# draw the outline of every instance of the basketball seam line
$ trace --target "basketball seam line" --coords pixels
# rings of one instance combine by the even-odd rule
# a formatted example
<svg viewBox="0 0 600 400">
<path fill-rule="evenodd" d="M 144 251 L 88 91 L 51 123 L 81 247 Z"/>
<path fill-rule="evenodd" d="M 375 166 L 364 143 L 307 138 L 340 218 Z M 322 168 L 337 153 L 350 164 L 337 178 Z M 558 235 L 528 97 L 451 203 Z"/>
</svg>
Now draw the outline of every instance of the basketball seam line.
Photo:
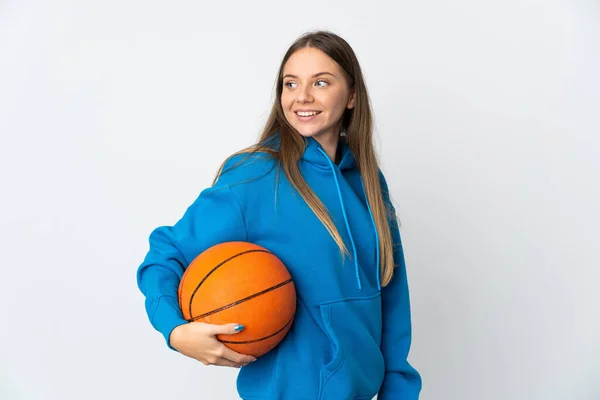
<svg viewBox="0 0 600 400">
<path fill-rule="evenodd" d="M 274 290 L 278 288 L 286 285 L 292 282 L 292 279 L 290 279 L 285 281 L 259 292 L 247 297 L 221 307 L 198 316 L 193 317 L 187 321 L 192 322 L 205 317 L 219 312 L 237 305 L 250 300 L 266 293 Z"/>
</svg>

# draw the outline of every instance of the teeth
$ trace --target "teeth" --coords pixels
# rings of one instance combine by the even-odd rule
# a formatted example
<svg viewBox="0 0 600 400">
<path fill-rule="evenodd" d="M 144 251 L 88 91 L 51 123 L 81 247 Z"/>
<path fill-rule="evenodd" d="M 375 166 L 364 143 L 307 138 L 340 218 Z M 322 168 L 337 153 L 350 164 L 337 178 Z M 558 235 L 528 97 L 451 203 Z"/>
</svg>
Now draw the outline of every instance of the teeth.
<svg viewBox="0 0 600 400">
<path fill-rule="evenodd" d="M 315 111 L 309 112 L 300 112 L 300 111 L 296 113 L 300 116 L 312 116 L 317 114 L 319 113 Z"/>
</svg>

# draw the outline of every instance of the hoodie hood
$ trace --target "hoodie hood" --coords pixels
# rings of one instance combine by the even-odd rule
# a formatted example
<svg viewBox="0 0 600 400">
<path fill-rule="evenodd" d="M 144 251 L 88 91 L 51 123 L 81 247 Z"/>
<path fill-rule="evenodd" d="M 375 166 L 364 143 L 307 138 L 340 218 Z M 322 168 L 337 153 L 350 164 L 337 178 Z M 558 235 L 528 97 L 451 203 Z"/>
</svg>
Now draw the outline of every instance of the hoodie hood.
<svg viewBox="0 0 600 400">
<path fill-rule="evenodd" d="M 325 156 L 329 159 L 324 159 L 322 146 L 312 137 L 305 138 L 306 148 L 302 158 L 306 161 L 323 168 L 330 169 L 330 160 L 328 156 Z M 338 150 L 341 154 L 340 161 L 337 165 L 337 168 L 341 171 L 352 169 L 356 167 L 356 163 L 355 158 L 348 145 L 346 142 L 346 138 L 343 134 L 339 139 L 338 146 Z"/>
<path fill-rule="evenodd" d="M 328 161 L 323 158 L 322 147 L 313 137 L 303 137 L 306 146 L 302 158 L 303 160 L 323 169 L 330 169 L 330 165 Z M 338 146 L 338 150 L 341 154 L 340 161 L 336 166 L 342 171 L 352 169 L 356 167 L 356 160 L 346 141 L 346 137 L 343 133 L 339 139 Z M 278 131 L 264 143 L 268 147 L 278 150 L 280 145 L 280 132 Z"/>
</svg>

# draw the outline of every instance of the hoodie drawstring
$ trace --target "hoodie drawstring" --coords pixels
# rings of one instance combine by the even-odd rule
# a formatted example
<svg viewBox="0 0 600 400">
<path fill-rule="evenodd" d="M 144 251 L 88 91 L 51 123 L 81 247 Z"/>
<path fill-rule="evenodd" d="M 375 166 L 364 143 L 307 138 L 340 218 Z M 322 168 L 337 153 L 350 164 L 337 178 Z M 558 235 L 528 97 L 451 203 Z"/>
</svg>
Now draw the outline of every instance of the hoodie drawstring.
<svg viewBox="0 0 600 400">
<path fill-rule="evenodd" d="M 363 289 L 362 288 L 359 271 L 357 251 L 349 224 L 338 180 L 335 166 L 329 157 L 319 145 L 318 149 L 325 157 L 328 161 L 333 174 L 343 215 L 348 234 L 352 247 L 355 270 L 356 278 L 359 290 Z M 376 267 L 376 275 L 378 290 L 381 290 L 380 283 L 379 263 L 380 261 L 379 240 L 375 222 L 372 213 L 365 191 L 364 184 L 361 178 L 361 183 L 372 223 L 374 228 L 375 236 L 377 260 Z"/>
</svg>

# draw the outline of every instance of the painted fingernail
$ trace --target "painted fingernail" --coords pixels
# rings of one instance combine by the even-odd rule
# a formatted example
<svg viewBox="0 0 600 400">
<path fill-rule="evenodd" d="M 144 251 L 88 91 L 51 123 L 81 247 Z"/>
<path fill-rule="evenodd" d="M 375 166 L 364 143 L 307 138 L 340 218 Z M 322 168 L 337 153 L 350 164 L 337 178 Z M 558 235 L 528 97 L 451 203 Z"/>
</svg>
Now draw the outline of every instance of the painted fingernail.
<svg viewBox="0 0 600 400">
<path fill-rule="evenodd" d="M 235 325 L 234 329 L 237 333 L 238 332 L 244 329 L 244 325 L 238 324 L 239 325 Z"/>
</svg>

